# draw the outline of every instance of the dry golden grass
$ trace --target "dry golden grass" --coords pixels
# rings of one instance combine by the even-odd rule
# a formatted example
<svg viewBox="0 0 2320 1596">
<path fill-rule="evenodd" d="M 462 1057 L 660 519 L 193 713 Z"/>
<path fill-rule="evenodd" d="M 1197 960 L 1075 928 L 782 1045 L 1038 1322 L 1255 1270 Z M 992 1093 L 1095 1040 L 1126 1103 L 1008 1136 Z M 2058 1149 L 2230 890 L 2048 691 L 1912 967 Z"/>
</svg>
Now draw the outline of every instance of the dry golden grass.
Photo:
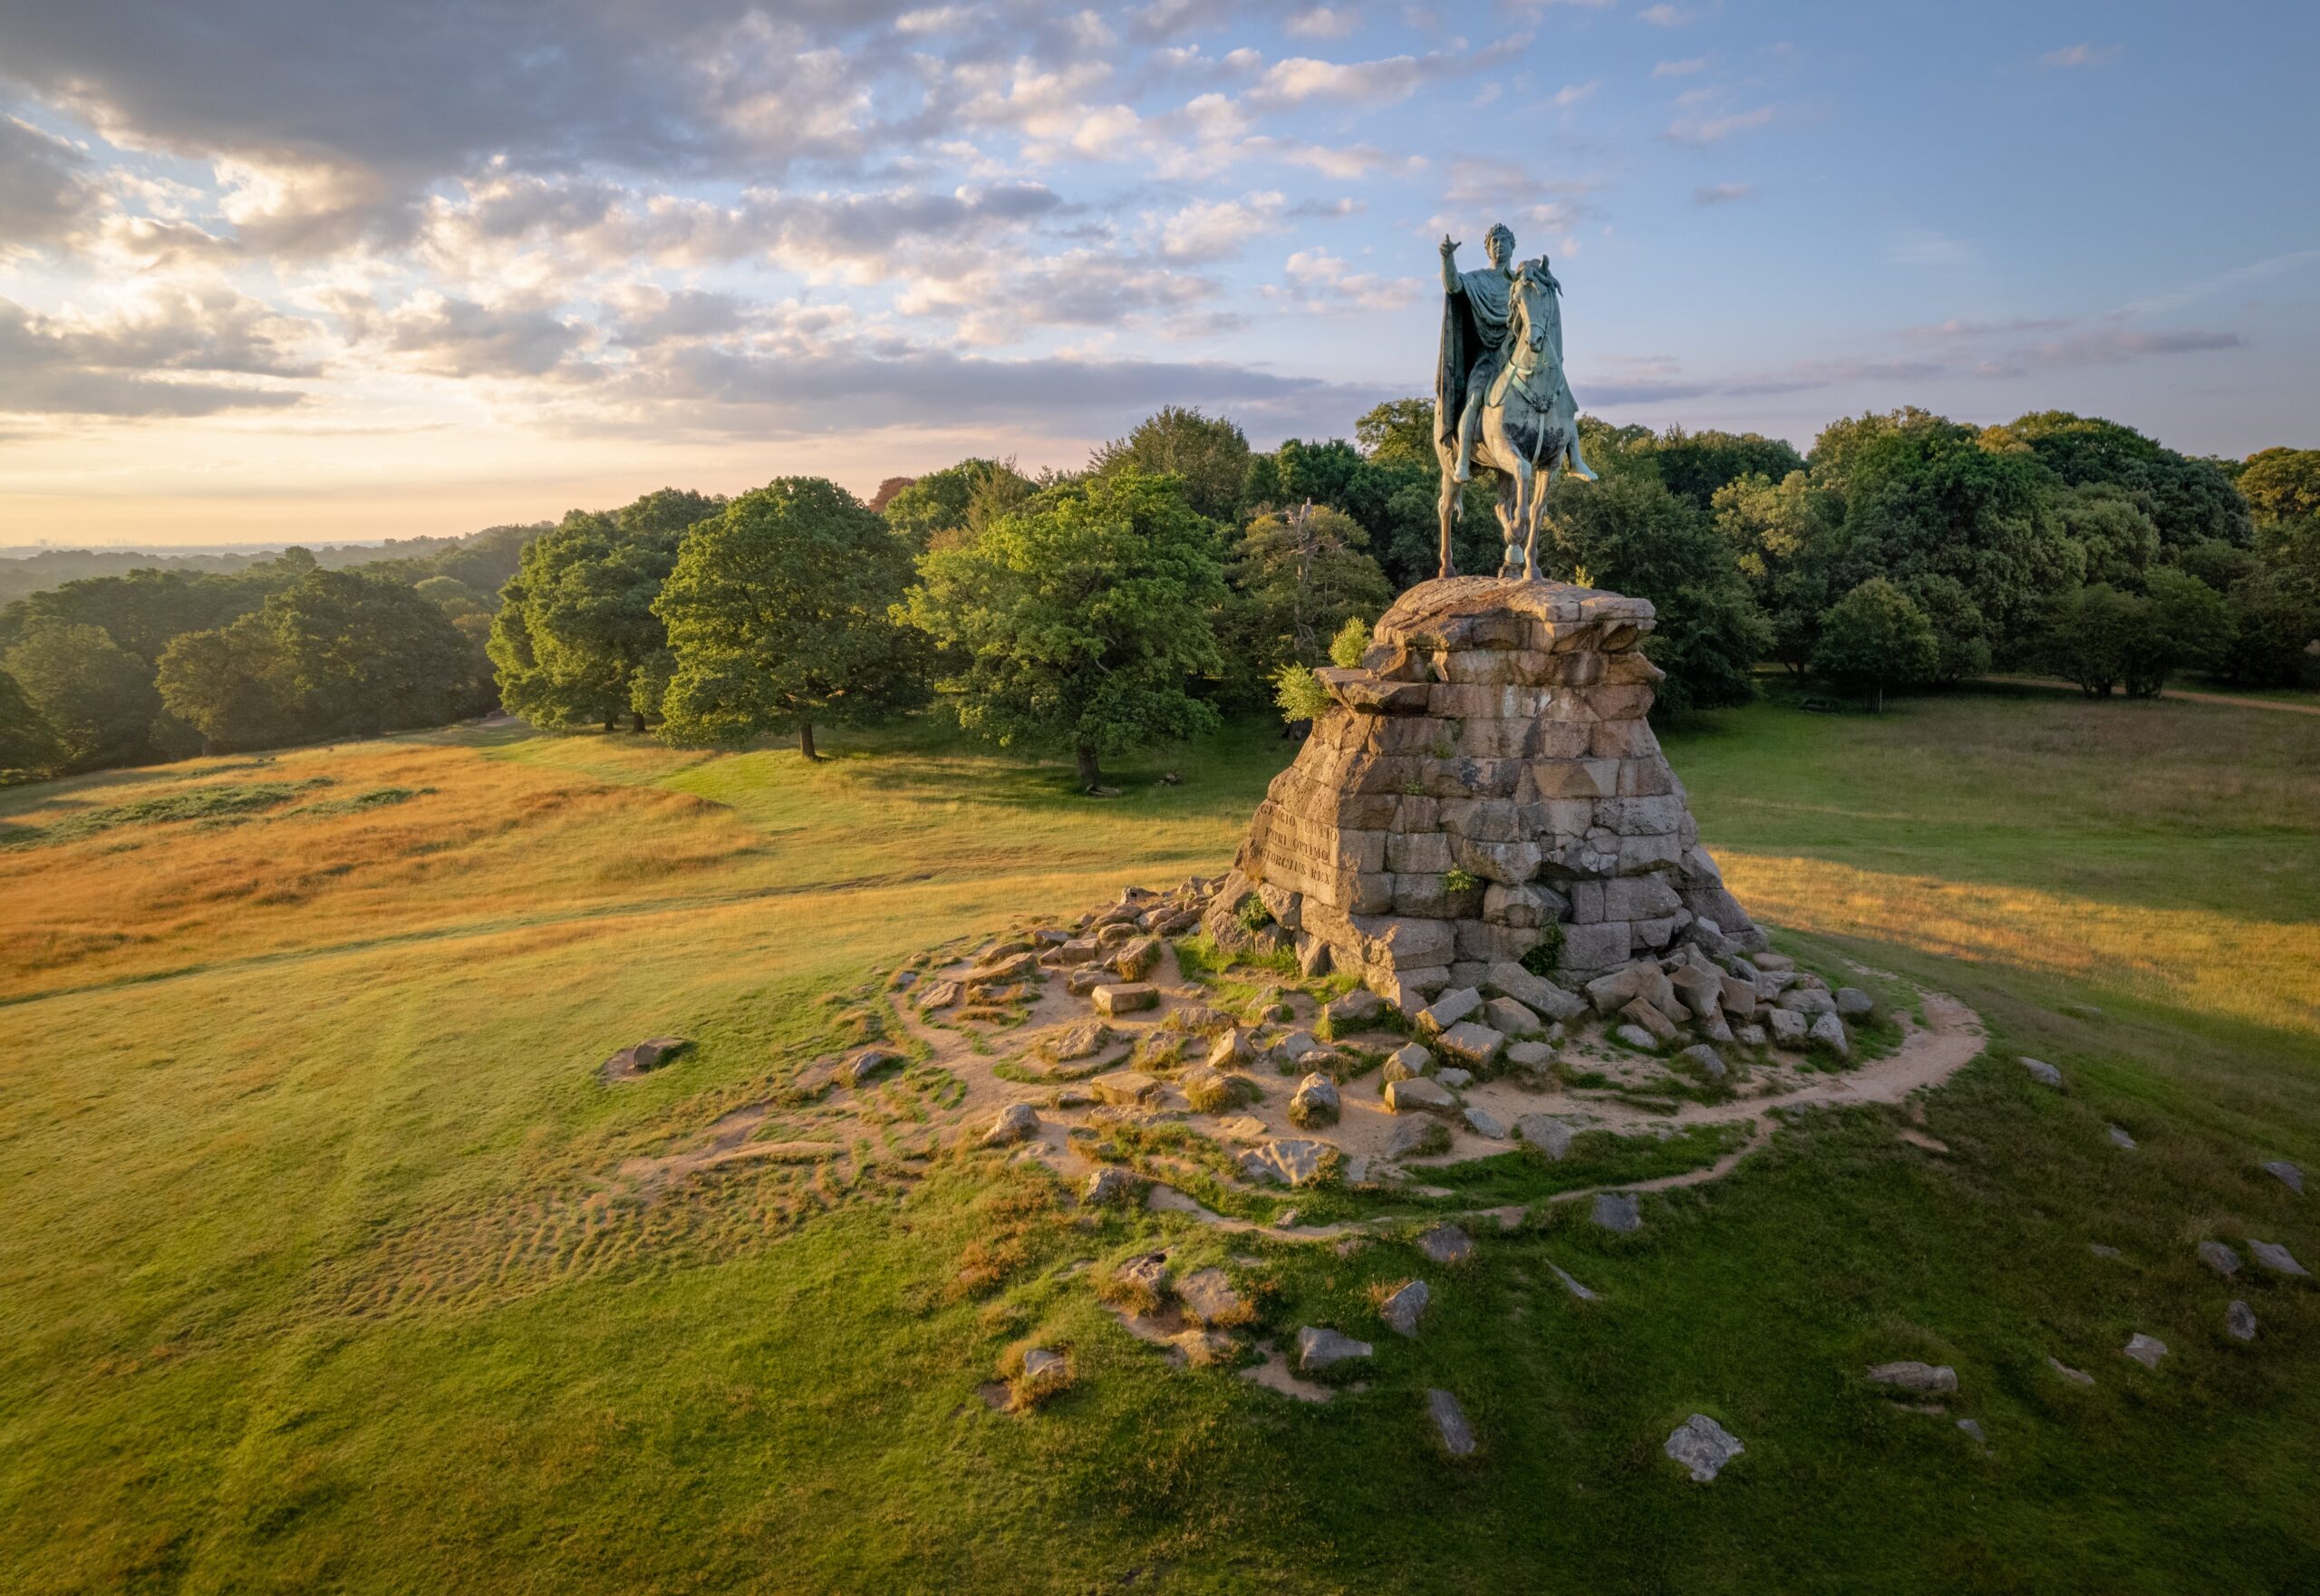
<svg viewBox="0 0 2320 1596">
<path fill-rule="evenodd" d="M 1878 872 L 1818 859 L 1729 852 L 1723 858 L 1728 883 L 1751 910 L 1780 926 L 1901 946 L 1975 963 L 2035 971 L 2160 1001 L 2193 1011 L 2320 1035 L 2320 924 L 2237 919 L 2206 910 L 2147 908 L 2038 890 Z"/>
</svg>

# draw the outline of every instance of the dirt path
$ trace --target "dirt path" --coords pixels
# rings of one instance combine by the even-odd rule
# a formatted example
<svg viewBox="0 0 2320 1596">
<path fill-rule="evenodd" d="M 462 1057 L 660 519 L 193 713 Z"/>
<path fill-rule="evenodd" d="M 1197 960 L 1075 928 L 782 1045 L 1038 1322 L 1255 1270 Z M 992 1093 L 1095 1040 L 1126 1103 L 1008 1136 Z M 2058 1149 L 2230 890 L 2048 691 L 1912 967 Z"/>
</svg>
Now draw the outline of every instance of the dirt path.
<svg viewBox="0 0 2320 1596">
<path fill-rule="evenodd" d="M 2309 715 L 2320 715 L 2320 705 L 2190 690 L 2167 689 L 2159 696 L 2164 699 Z M 2024 676 L 1989 676 L 1979 679 L 1996 685 L 2028 686 L 2083 692 L 2076 683 L 2056 679 Z"/>
</svg>

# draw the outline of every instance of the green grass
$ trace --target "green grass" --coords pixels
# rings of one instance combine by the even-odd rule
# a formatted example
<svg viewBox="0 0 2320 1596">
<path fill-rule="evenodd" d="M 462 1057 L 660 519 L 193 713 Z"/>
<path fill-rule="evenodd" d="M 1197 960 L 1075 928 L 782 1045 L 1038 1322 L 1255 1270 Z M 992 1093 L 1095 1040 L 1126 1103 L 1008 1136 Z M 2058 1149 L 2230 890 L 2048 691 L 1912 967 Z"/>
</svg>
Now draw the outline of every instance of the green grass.
<svg viewBox="0 0 2320 1596">
<path fill-rule="evenodd" d="M 1941 1156 L 1900 1141 L 1894 1110 L 1809 1114 L 1723 1181 L 1645 1198 L 1642 1233 L 1612 1238 L 1546 1195 L 1574 1170 L 1496 1158 L 1444 1176 L 1467 1203 L 1530 1203 L 1527 1223 L 1445 1271 L 1409 1245 L 1425 1206 L 1285 1196 L 1275 1206 L 1407 1208 L 1410 1225 L 1351 1252 L 1211 1232 L 1142 1209 L 1082 1218 L 1033 1175 L 904 1154 L 958 1083 L 921 1065 L 881 1088 L 890 1122 L 844 1163 L 740 1169 L 636 1202 L 617 1177 L 624 1161 L 671 1152 L 871 1022 L 871 975 L 923 948 L 1221 866 L 1285 748 L 1263 727 L 1122 769 L 1117 800 L 1073 797 L 1068 769 L 990 759 L 920 729 L 850 742 L 838 759 L 672 754 L 635 740 L 465 732 L 282 755 L 266 779 L 407 798 L 218 828 L 195 816 L 92 831 L 1 855 L 0 1147 L 0 1588 L 21 1591 L 1254 1591 L 2290 1590 L 2320 1584 L 2320 1308 L 2311 1288 L 2205 1274 L 2192 1243 L 2260 1234 L 2320 1262 L 2320 1221 L 2254 1165 L 2283 1155 L 2320 1174 L 2319 722 L 2274 712 L 2020 692 L 1900 702 L 1882 718 L 1758 708 L 1688 725 L 1667 739 L 1712 847 L 1786 950 L 1829 968 L 1847 958 L 1964 996 L 1992 1025 L 1989 1054 L 1924 1104 Z M 1069 1265 L 1159 1244 L 1234 1271 L 1277 1340 L 1326 1321 L 1378 1344 L 1363 1388 L 1311 1408 L 1214 1373 L 1176 1373 L 1120 1330 Z M 0 824 L 49 827 L 214 784 L 218 761 L 6 792 Z M 1991 1451 L 1863 1388 L 1863 1365 L 1905 1356 L 1953 1363 Z M 975 1392 L 1023 1339 L 1069 1349 L 1076 1386 L 1030 1419 L 991 1413 Z M 1692 1411 L 1717 1416 L 1749 1448 L 1712 1488 L 1691 1485 L 1658 1448 Z M 594 1070 L 613 1048 L 666 1030 L 698 1045 L 652 1076 L 607 1089 Z M 1439 1384 L 1465 1403 L 1484 1450 L 1454 1465 L 1431 1443 L 1422 1393 Z M 1422 1273 L 1436 1301 L 1415 1342 L 1377 1325 L 1370 1290 Z M 1712 1146 L 1601 1148 L 1609 1180 L 1697 1166 Z M 2155 1373 L 2118 1355 L 2136 1330 L 2174 1349 Z M 2252 1348 L 2220 1333 L 2232 1294 L 2263 1321 Z M 2016 1052 L 2060 1064 L 2066 1094 L 2031 1085 Z M 2049 1353 L 2098 1376 L 2084 1392 L 2044 1372 Z M 1602 1295 L 1574 1302 L 1550 1262 Z"/>
</svg>

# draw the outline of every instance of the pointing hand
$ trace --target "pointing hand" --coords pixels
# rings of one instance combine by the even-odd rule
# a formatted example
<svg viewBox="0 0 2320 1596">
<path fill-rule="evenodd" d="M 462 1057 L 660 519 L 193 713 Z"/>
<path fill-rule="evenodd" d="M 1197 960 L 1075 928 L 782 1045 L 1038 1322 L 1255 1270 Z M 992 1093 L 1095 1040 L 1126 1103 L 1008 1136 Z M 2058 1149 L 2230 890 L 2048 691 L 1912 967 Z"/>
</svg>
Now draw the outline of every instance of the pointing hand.
<svg viewBox="0 0 2320 1596">
<path fill-rule="evenodd" d="M 1440 244 L 1440 252 L 1445 258 L 1451 256 L 1462 247 L 1460 243 L 1455 242 L 1445 234 Z"/>
</svg>

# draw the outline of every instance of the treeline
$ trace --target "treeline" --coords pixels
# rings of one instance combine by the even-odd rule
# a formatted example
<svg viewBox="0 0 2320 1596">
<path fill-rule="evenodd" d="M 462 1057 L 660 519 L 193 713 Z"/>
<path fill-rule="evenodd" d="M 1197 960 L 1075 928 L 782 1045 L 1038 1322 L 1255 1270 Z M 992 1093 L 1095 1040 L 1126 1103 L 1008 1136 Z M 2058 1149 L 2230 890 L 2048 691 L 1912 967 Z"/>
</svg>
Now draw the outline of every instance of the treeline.
<svg viewBox="0 0 2320 1596">
<path fill-rule="evenodd" d="M 507 526 L 459 540 L 433 540 L 435 553 L 388 555 L 335 570 L 302 547 L 219 573 L 154 566 L 80 579 L 19 598 L 0 609 L 0 775 L 21 777 L 182 758 L 199 753 L 438 724 L 488 710 L 495 697 L 486 644 L 498 595 L 537 527 Z"/>
<path fill-rule="evenodd" d="M 185 576 L 242 574 L 278 558 L 282 549 L 168 554 L 138 550 L 44 548 L 28 554 L 0 556 L 0 605 L 73 582 L 153 568 Z M 372 544 L 319 545 L 309 549 L 318 566 L 328 570 L 421 561 L 485 546 L 506 546 L 510 551 L 550 525 L 545 522 L 524 526 L 502 526 L 459 537 L 421 536 Z"/>
<path fill-rule="evenodd" d="M 1083 471 L 1028 476 L 1006 461 L 973 458 L 918 479 L 888 479 L 867 506 L 822 479 L 785 479 L 730 501 L 670 488 L 615 511 L 574 511 L 554 527 L 348 574 L 279 561 L 227 578 L 144 573 L 71 584 L 0 611 L 0 718 L 50 738 L 47 755 L 0 748 L 0 767 L 74 769 L 126 759 L 430 724 L 497 701 L 543 727 L 654 730 L 672 742 L 734 745 L 780 733 L 814 753 L 816 728 L 865 724 L 931 702 L 998 743 L 1070 751 L 1091 786 L 1107 754 L 1213 728 L 1223 714 L 1273 702 L 1310 707 L 1297 673 L 1350 646 L 1399 590 L 1435 575 L 1437 473 L 1429 401 L 1380 404 L 1345 439 L 1254 450 L 1232 421 L 1171 407 L 1097 451 Z M 1757 436 L 1581 424 L 1599 482 L 1558 481 L 1541 551 L 1548 573 L 1650 598 L 1662 620 L 1646 648 L 1667 673 L 1658 703 L 1670 712 L 1745 701 L 1764 661 L 1871 701 L 2006 667 L 2063 671 L 2093 692 L 2152 692 L 2181 668 L 2253 686 L 2308 680 L 2320 632 L 2320 450 L 2268 450 L 2244 462 L 2188 458 L 2117 423 L 2052 411 L 1980 430 L 1909 409 L 1832 422 L 1806 453 Z M 1495 571 L 1501 545 L 1490 483 L 1466 489 L 1455 548 L 1463 571 Z"/>
</svg>

